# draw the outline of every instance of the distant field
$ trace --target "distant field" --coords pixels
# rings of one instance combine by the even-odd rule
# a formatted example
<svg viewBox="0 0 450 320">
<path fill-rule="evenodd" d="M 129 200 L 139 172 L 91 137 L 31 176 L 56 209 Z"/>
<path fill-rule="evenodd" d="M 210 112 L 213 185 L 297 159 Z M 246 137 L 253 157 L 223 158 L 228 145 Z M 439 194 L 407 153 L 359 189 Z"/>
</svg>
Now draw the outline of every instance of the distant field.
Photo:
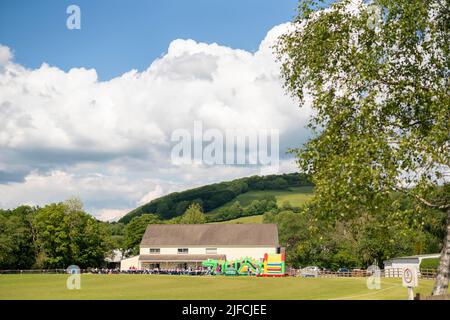
<svg viewBox="0 0 450 320">
<path fill-rule="evenodd" d="M 301 206 L 302 205 L 313 197 L 314 190 L 313 187 L 297 187 L 295 188 L 291 188 L 292 192 L 285 192 L 283 193 L 275 194 L 275 198 L 277 199 L 277 203 L 278 205 L 282 205 L 284 201 L 289 201 L 290 204 L 295 207 L 297 206 Z"/>
<path fill-rule="evenodd" d="M 221 208 L 231 206 L 234 202 L 238 201 L 243 207 L 247 206 L 254 200 L 261 200 L 269 196 L 275 196 L 278 205 L 282 205 L 284 201 L 289 201 L 292 206 L 300 206 L 312 198 L 314 190 L 312 186 L 306 186 L 302 187 L 293 187 L 289 190 L 281 191 L 274 190 L 252 191 L 247 192 L 236 197 L 236 198 L 220 207 L 208 213 L 213 213 L 217 212 Z"/>
<path fill-rule="evenodd" d="M 131 275 L 89 275 L 81 275 L 81 290 L 66 290 L 66 275 L 0 275 L 0 299 L 137 299 L 275 299 L 291 299 L 295 300 L 304 299 L 407 299 L 407 289 L 402 286 L 400 279 L 387 278 L 382 280 L 380 290 L 367 290 L 366 278 L 260 278 L 212 276 L 203 276 Z M 430 294 L 433 284 L 433 280 L 420 280 L 420 286 L 414 290 L 424 294 Z"/>
<path fill-rule="evenodd" d="M 230 220 L 220 222 L 216 222 L 219 223 L 227 224 L 240 223 L 244 223 L 242 224 L 249 223 L 263 223 L 263 215 L 254 215 L 256 216 L 252 216 L 242 217 Z"/>
</svg>

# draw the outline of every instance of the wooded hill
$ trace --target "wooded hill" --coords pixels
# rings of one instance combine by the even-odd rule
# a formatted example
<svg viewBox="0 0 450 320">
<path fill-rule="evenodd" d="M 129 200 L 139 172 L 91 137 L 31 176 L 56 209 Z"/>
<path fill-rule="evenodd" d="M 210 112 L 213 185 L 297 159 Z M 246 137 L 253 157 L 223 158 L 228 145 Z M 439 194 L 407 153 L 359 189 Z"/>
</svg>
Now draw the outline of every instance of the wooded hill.
<svg viewBox="0 0 450 320">
<path fill-rule="evenodd" d="M 134 218 L 147 213 L 153 213 L 163 220 L 167 220 L 182 215 L 191 203 L 198 203 L 202 207 L 203 212 L 207 214 L 227 203 L 233 200 L 240 195 L 250 191 L 271 190 L 286 190 L 292 187 L 307 186 L 312 186 L 310 179 L 305 175 L 297 173 L 291 173 L 289 174 L 258 176 L 254 176 L 236 179 L 231 181 L 221 182 L 179 192 L 175 192 L 153 200 L 146 204 L 137 208 L 123 216 L 119 221 L 126 224 Z"/>
</svg>

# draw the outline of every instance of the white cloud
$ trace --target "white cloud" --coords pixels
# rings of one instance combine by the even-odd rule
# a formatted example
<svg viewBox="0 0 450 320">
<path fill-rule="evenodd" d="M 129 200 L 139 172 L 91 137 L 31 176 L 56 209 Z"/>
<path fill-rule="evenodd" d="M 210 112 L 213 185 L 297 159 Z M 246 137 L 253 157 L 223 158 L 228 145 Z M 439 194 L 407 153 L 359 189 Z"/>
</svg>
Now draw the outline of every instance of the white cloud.
<svg viewBox="0 0 450 320">
<path fill-rule="evenodd" d="M 147 203 L 155 199 L 164 195 L 164 193 L 162 187 L 159 185 L 158 184 L 154 190 L 150 191 L 143 197 L 138 201 L 138 205 L 142 205 Z"/>
<path fill-rule="evenodd" d="M 104 221 L 115 221 L 119 219 L 134 208 L 131 208 L 127 209 L 102 209 L 100 210 L 98 215 L 97 216 L 98 219 Z"/>
<path fill-rule="evenodd" d="M 205 129 L 278 129 L 280 133 L 281 153 L 285 152 L 287 147 L 296 147 L 305 141 L 306 133 L 305 124 L 310 112 L 309 106 L 300 111 L 290 97 L 286 96 L 279 75 L 279 66 L 273 55 L 271 46 L 279 35 L 288 29 L 288 23 L 272 28 L 255 53 L 219 45 L 179 39 L 172 41 L 166 54 L 156 60 L 143 73 L 132 70 L 108 81 L 99 82 L 95 69 L 74 68 L 66 72 L 46 64 L 36 69 L 29 69 L 12 62 L 11 49 L 0 45 L 0 106 L 0 207 L 11 207 L 22 203 L 39 204 L 62 200 L 69 196 L 79 196 L 93 213 L 107 218 L 166 193 L 209 182 L 214 182 L 259 173 L 257 168 L 232 166 L 198 167 L 178 167 L 170 164 L 171 134 L 177 127 L 192 131 L 194 121 L 201 120 Z"/>
<path fill-rule="evenodd" d="M 6 65 L 9 62 L 13 59 L 13 54 L 10 48 L 6 46 L 0 44 L 0 66 Z"/>
</svg>

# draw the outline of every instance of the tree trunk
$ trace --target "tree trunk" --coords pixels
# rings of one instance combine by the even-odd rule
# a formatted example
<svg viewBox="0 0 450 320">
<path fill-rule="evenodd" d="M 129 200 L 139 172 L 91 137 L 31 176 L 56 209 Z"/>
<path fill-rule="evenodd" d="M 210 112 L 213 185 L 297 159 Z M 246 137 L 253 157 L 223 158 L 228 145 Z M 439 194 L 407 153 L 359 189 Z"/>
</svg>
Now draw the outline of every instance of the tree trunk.
<svg viewBox="0 0 450 320">
<path fill-rule="evenodd" d="M 445 238 L 444 243 L 441 254 L 439 267 L 434 289 L 433 290 L 432 295 L 440 295 L 447 294 L 448 290 L 449 279 L 450 267 L 450 207 L 447 210 L 447 226 L 446 230 L 447 232 Z"/>
</svg>

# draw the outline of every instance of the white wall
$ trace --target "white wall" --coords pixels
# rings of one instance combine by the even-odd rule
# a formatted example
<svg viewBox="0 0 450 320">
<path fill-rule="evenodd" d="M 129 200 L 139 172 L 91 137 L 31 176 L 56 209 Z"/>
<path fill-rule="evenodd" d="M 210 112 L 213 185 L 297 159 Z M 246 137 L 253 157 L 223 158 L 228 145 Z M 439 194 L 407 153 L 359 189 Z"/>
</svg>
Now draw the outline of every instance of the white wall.
<svg viewBox="0 0 450 320">
<path fill-rule="evenodd" d="M 265 253 L 272 254 L 276 253 L 277 247 L 213 247 L 207 248 L 217 248 L 217 255 L 226 255 L 227 260 L 232 260 L 247 257 L 258 259 L 262 259 Z M 188 248 L 188 254 L 206 254 L 206 247 L 183 247 L 160 247 L 160 254 L 178 254 L 178 248 Z M 146 255 L 150 254 L 150 248 L 158 248 L 156 247 L 140 247 L 140 255 Z"/>
<path fill-rule="evenodd" d="M 240 247 L 223 247 L 217 249 L 217 254 L 225 254 L 228 261 L 229 260 L 233 260 L 241 258 L 250 257 L 256 259 L 263 259 L 265 253 L 272 254 L 276 253 L 277 247 L 246 247 L 248 248 Z"/>
<path fill-rule="evenodd" d="M 135 267 L 136 269 L 140 269 L 139 259 L 139 255 L 125 259 L 121 260 L 120 265 L 120 270 L 128 270 L 132 267 Z"/>
<path fill-rule="evenodd" d="M 404 268 L 415 268 L 419 271 L 420 262 L 419 264 L 418 258 L 416 262 L 413 260 L 395 260 L 395 259 L 391 261 L 390 265 L 385 264 L 385 277 L 402 277 L 402 273 Z"/>
<path fill-rule="evenodd" d="M 399 262 L 397 263 L 393 262 L 392 264 L 392 268 L 400 268 L 402 269 L 407 267 L 410 268 L 419 268 L 419 263 L 405 263 Z"/>
</svg>

